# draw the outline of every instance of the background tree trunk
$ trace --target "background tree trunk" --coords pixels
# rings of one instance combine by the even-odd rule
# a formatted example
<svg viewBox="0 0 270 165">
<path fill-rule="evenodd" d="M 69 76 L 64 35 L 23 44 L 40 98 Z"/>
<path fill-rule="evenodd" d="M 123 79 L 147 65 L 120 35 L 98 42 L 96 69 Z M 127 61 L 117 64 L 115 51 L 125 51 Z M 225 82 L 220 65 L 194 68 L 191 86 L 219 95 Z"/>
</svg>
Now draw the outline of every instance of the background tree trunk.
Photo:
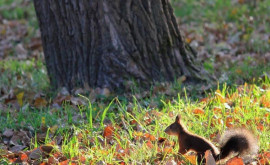
<svg viewBox="0 0 270 165">
<path fill-rule="evenodd" d="M 48 72 L 52 86 L 56 88 L 65 86 L 71 89 L 77 86 L 83 86 L 87 84 L 91 87 L 106 87 L 111 89 L 120 88 L 125 80 L 135 79 L 142 84 L 149 84 L 156 81 L 171 81 L 184 74 L 189 80 L 194 80 L 200 77 L 198 68 L 196 69 L 193 61 L 194 57 L 194 52 L 187 48 L 182 40 L 172 8 L 168 0 L 34 0 L 35 7 L 40 26 L 46 63 Z"/>
</svg>

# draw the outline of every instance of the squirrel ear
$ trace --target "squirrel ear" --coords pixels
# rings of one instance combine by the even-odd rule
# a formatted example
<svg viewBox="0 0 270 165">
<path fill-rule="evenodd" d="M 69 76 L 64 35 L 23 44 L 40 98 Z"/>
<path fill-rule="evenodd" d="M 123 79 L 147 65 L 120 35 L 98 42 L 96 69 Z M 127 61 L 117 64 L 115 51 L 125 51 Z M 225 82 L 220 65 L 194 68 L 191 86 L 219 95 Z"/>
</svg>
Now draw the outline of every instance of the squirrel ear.
<svg viewBox="0 0 270 165">
<path fill-rule="evenodd" d="M 179 113 L 176 118 L 175 122 L 179 123 L 181 118 L 181 115 Z"/>
</svg>

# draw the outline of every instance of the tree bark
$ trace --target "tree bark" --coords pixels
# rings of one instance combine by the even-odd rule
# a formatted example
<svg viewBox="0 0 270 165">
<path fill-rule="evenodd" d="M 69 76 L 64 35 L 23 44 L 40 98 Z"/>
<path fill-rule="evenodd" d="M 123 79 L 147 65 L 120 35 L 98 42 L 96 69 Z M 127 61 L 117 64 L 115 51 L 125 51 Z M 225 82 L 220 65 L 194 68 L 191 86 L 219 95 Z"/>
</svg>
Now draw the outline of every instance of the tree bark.
<svg viewBox="0 0 270 165">
<path fill-rule="evenodd" d="M 198 80 L 200 76 L 200 70 L 195 67 L 194 61 L 195 57 L 190 48 L 186 46 L 182 39 L 172 8 L 168 0 L 34 0 L 35 9 L 39 22 L 42 38 L 46 64 L 51 83 L 53 87 L 57 88 L 65 86 L 71 89 L 75 87 L 87 85 L 91 87 L 103 87 L 114 89 L 122 87 L 124 81 L 132 79 L 137 81 L 141 84 L 148 85 L 156 81 L 172 81 L 184 74 L 190 80 Z"/>
</svg>

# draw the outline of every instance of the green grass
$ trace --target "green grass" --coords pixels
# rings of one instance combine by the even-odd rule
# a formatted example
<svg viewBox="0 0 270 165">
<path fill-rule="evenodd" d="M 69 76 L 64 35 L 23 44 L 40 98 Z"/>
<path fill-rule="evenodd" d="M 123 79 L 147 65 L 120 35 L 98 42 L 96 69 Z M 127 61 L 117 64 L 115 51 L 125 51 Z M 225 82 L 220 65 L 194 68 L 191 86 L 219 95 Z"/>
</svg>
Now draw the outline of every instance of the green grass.
<svg viewBox="0 0 270 165">
<path fill-rule="evenodd" d="M 18 88 L 23 89 L 30 90 L 34 92 L 39 92 L 44 91 L 49 88 L 49 83 L 46 70 L 44 65 L 42 61 L 33 59 L 31 60 L 22 61 L 12 60 L 6 60 L 0 61 L 0 68 L 1 72 L 0 77 L 0 88 L 5 88 L 9 89 Z"/>
<path fill-rule="evenodd" d="M 267 12 L 269 9 L 270 1 L 268 0 L 258 2 L 255 6 L 251 3 L 243 3 L 243 4 L 227 0 L 228 1 L 220 0 L 199 1 L 195 0 L 173 0 L 172 3 L 175 9 L 175 13 L 177 17 L 178 17 L 185 22 L 197 22 L 201 23 L 206 22 L 237 22 L 241 23 L 248 22 L 244 16 L 254 16 L 256 23 L 258 23 L 264 20 L 267 20 Z"/>
<path fill-rule="evenodd" d="M 34 7 L 32 1 L 27 2 L 23 0 L 2 0 L 0 3 L 1 8 L 0 13 L 5 19 L 12 20 L 17 19 L 15 20 L 26 19 L 28 20 L 30 24 L 35 23 L 33 24 L 37 25 L 37 22 L 35 16 L 35 12 Z"/>
<path fill-rule="evenodd" d="M 92 120 L 85 118 L 80 123 L 73 121 L 69 121 L 69 116 L 73 116 L 79 113 L 72 106 L 64 105 L 62 110 L 56 111 L 49 111 L 49 109 L 33 109 L 28 108 L 24 111 L 20 111 L 16 113 L 16 120 L 8 114 L 1 114 L 1 123 L 6 123 L 6 125 L 1 125 L 1 128 L 19 128 L 28 125 L 33 126 L 35 130 L 39 130 L 42 124 L 42 117 L 45 117 L 45 124 L 49 127 L 56 125 L 65 125 L 59 129 L 56 133 L 66 137 L 61 147 L 62 151 L 69 159 L 78 156 L 84 156 L 93 163 L 100 161 L 104 161 L 111 164 L 122 162 L 129 163 L 135 160 L 142 163 L 146 162 L 155 163 L 160 153 L 158 150 L 163 148 L 158 145 L 157 138 L 162 137 L 166 137 L 171 141 L 175 141 L 176 137 L 170 137 L 164 133 L 164 129 L 174 121 L 174 117 L 169 117 L 169 114 L 181 114 L 183 121 L 189 130 L 208 139 L 214 139 L 217 133 L 221 133 L 225 131 L 230 124 L 234 127 L 239 127 L 244 126 L 253 131 L 259 138 L 261 152 L 265 151 L 269 151 L 270 118 L 269 113 L 269 109 L 264 103 L 270 103 L 270 82 L 268 78 L 257 85 L 246 85 L 236 88 L 223 86 L 220 95 L 228 100 L 225 103 L 223 98 L 219 97 L 215 92 L 209 93 L 209 100 L 208 103 L 190 100 L 182 93 L 177 97 L 169 101 L 161 100 L 164 104 L 162 108 L 158 109 L 152 109 L 142 104 L 150 100 L 146 99 L 141 102 L 136 100 L 131 103 L 132 105 L 128 111 L 128 105 L 117 100 L 112 101 L 111 103 L 107 102 L 105 107 L 99 109 L 100 113 L 97 113 L 98 103 L 93 103 Z M 105 119 L 111 121 L 114 129 L 113 143 L 108 141 L 102 136 L 105 127 L 102 122 Z M 164 158 L 160 157 L 161 163 L 165 163 L 177 153 L 178 147 L 176 146 L 170 154 L 163 153 Z M 123 150 L 128 149 L 132 154 L 127 154 L 122 158 L 118 160 L 115 159 L 119 153 L 116 148 L 120 146 Z M 152 135 L 157 139 L 150 143 L 154 146 L 149 147 L 147 143 L 147 139 L 142 138 L 146 132 Z M 195 108 L 200 108 L 204 110 L 204 114 L 193 114 Z M 88 106 L 81 109 L 81 115 L 86 116 Z M 131 123 L 134 119 L 141 130 L 137 130 L 137 126 Z M 89 125 L 89 121 L 93 121 L 93 129 Z M 143 140 L 135 140 L 138 136 Z M 263 104 L 262 98 L 267 98 Z M 74 127 L 71 132 L 69 127 Z M 229 119 L 231 123 L 226 124 Z M 218 106 L 219 112 L 216 111 Z M 47 140 L 49 143 L 52 139 Z M 224 124 L 218 124 L 219 122 Z"/>
<path fill-rule="evenodd" d="M 230 24 L 234 26 L 233 30 L 228 31 L 226 36 L 231 35 L 238 32 L 242 32 L 241 42 L 246 44 L 247 51 L 264 52 L 262 53 L 269 52 L 270 48 L 269 42 L 266 40 L 262 40 L 265 34 L 270 34 L 270 24 L 266 23 L 269 22 L 268 12 L 270 9 L 270 0 L 258 1 L 254 4 L 255 0 L 248 2 L 244 1 L 244 3 L 237 3 L 237 1 L 223 0 L 211 0 L 207 1 L 203 0 L 202 1 L 192 0 L 173 0 L 172 3 L 175 10 L 175 15 L 180 19 L 180 25 L 185 24 L 191 24 L 192 28 L 196 33 L 205 35 L 205 30 L 204 32 L 203 27 L 206 23 L 214 25 L 218 26 L 217 30 L 223 31 L 225 30 L 224 26 Z M 264 34 L 258 35 L 258 28 L 264 28 Z M 238 29 L 235 33 L 234 29 Z M 252 40 L 251 44 L 249 42 Z"/>
</svg>

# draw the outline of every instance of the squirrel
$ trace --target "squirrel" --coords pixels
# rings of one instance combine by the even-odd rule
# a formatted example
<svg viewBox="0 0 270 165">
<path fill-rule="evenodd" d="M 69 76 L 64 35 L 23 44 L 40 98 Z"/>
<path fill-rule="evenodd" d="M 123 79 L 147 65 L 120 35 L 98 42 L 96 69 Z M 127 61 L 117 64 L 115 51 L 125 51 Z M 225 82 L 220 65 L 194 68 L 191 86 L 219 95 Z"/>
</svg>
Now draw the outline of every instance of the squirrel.
<svg viewBox="0 0 270 165">
<path fill-rule="evenodd" d="M 179 146 L 179 153 L 183 155 L 184 154 L 190 151 L 195 151 L 197 154 L 197 160 L 198 164 L 205 163 L 204 155 L 207 150 L 211 151 L 215 160 L 218 161 L 229 157 L 232 152 L 236 153 L 240 156 L 244 156 L 248 154 L 256 154 L 258 150 L 257 140 L 252 133 L 247 130 L 243 128 L 238 128 L 229 130 L 225 132 L 221 139 L 220 144 L 220 149 L 217 148 L 213 143 L 202 137 L 192 133 L 188 131 L 185 127 L 181 122 L 181 117 L 182 116 L 178 115 L 173 123 L 165 129 L 165 133 L 169 135 L 173 135 L 178 136 Z"/>
</svg>

